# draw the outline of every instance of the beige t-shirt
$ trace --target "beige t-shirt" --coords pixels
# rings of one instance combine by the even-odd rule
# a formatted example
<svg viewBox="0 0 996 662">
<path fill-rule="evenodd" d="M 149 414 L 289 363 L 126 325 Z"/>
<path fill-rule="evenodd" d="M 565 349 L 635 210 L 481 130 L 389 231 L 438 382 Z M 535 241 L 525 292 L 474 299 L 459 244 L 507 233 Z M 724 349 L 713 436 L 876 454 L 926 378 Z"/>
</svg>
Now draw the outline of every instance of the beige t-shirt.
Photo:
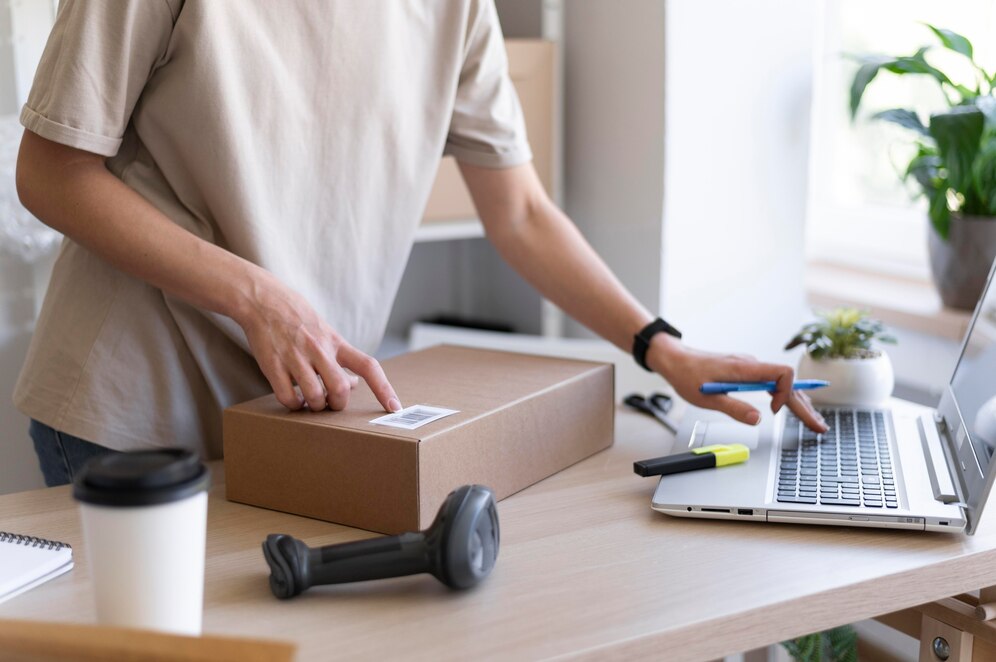
<svg viewBox="0 0 996 662">
<path fill-rule="evenodd" d="M 20 120 L 26 128 L 50 140 L 109 157 L 107 168 L 180 226 L 263 267 L 306 298 L 345 339 L 368 353 L 379 343 L 442 153 L 478 166 L 503 168 L 531 159 L 519 103 L 508 76 L 504 45 L 492 0 L 64 0 Z M 114 268 L 69 239 L 64 241 L 14 399 L 20 411 L 59 430 L 118 450 L 180 445 L 217 458 L 221 453 L 221 409 L 270 391 L 238 326 L 228 318 L 198 310 Z"/>
</svg>

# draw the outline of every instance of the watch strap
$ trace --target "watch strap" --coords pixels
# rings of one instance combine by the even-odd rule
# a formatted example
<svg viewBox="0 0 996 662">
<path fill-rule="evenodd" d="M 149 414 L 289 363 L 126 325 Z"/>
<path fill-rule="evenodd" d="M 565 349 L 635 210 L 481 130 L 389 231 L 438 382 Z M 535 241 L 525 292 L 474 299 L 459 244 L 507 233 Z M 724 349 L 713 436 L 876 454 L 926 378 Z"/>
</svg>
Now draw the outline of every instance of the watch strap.
<svg viewBox="0 0 996 662">
<path fill-rule="evenodd" d="M 664 332 L 675 337 L 680 339 L 682 336 L 681 332 L 663 319 L 659 317 L 639 331 L 634 337 L 633 350 L 632 349 L 633 356 L 637 363 L 647 371 L 652 371 L 646 362 L 646 354 L 649 349 L 651 340 L 657 333 Z"/>
</svg>

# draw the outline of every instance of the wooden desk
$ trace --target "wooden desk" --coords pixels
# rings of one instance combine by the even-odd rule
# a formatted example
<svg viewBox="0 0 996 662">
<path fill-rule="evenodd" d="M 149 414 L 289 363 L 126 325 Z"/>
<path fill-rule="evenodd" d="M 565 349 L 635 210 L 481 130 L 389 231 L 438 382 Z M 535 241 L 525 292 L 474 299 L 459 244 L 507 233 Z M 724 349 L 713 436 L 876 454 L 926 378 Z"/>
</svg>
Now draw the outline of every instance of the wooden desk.
<svg viewBox="0 0 996 662">
<path fill-rule="evenodd" d="M 708 659 L 996 584 L 996 534 L 988 517 L 976 537 L 894 531 L 674 519 L 650 511 L 649 503 L 656 481 L 633 476 L 631 462 L 668 451 L 672 438 L 652 419 L 619 410 L 616 446 L 501 502 L 502 548 L 494 574 L 476 590 L 455 594 L 427 576 L 315 589 L 284 603 L 270 596 L 260 544 L 268 532 L 287 532 L 317 546 L 372 535 L 345 527 L 225 502 L 219 466 L 210 504 L 206 576 L 205 633 L 293 640 L 299 645 L 300 659 L 415 657 L 432 659 L 585 657 L 600 658 Z M 93 616 L 87 554 L 68 487 L 0 496 L 0 529 L 63 539 L 74 546 L 78 565 L 71 573 L 0 606 L 0 617 L 90 622 Z"/>
</svg>

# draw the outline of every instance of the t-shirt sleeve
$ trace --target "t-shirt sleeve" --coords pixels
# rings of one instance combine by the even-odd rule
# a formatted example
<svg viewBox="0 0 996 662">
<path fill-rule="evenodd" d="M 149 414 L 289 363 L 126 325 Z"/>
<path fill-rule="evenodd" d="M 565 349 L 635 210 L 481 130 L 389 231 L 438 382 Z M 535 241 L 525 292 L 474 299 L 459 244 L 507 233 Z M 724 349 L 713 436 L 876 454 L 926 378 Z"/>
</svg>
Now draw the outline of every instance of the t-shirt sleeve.
<svg viewBox="0 0 996 662">
<path fill-rule="evenodd" d="M 510 79 L 504 41 L 493 0 L 480 0 L 472 3 L 464 61 L 458 84 L 455 103 L 443 154 L 455 156 L 459 161 L 483 167 L 504 168 L 522 164 L 531 160 L 532 154 L 528 143 L 523 115 L 517 94 Z"/>
<path fill-rule="evenodd" d="M 136 103 L 151 74 L 164 58 L 174 24 L 176 7 L 165 0 L 62 0 L 55 23 L 39 64 L 32 87 L 19 119 L 25 128 L 51 141 L 109 157 L 116 155 Z"/>
</svg>

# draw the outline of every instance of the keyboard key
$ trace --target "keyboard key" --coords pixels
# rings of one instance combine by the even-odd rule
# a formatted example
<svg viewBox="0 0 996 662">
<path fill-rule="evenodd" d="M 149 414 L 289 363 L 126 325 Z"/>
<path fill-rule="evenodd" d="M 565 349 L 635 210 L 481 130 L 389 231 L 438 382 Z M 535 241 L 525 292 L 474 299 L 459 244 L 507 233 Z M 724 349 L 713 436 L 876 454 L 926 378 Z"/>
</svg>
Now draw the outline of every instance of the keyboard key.
<svg viewBox="0 0 996 662">
<path fill-rule="evenodd" d="M 862 476 L 862 484 L 876 485 L 880 483 L 880 480 L 878 476 Z"/>
<path fill-rule="evenodd" d="M 821 499 L 820 504 L 831 505 L 836 505 L 859 506 L 861 502 L 857 499 L 836 498 L 832 499 Z"/>
<path fill-rule="evenodd" d="M 805 497 L 783 496 L 779 495 L 777 498 L 777 502 L 788 503 L 811 504 L 816 504 L 816 497 Z"/>
</svg>

